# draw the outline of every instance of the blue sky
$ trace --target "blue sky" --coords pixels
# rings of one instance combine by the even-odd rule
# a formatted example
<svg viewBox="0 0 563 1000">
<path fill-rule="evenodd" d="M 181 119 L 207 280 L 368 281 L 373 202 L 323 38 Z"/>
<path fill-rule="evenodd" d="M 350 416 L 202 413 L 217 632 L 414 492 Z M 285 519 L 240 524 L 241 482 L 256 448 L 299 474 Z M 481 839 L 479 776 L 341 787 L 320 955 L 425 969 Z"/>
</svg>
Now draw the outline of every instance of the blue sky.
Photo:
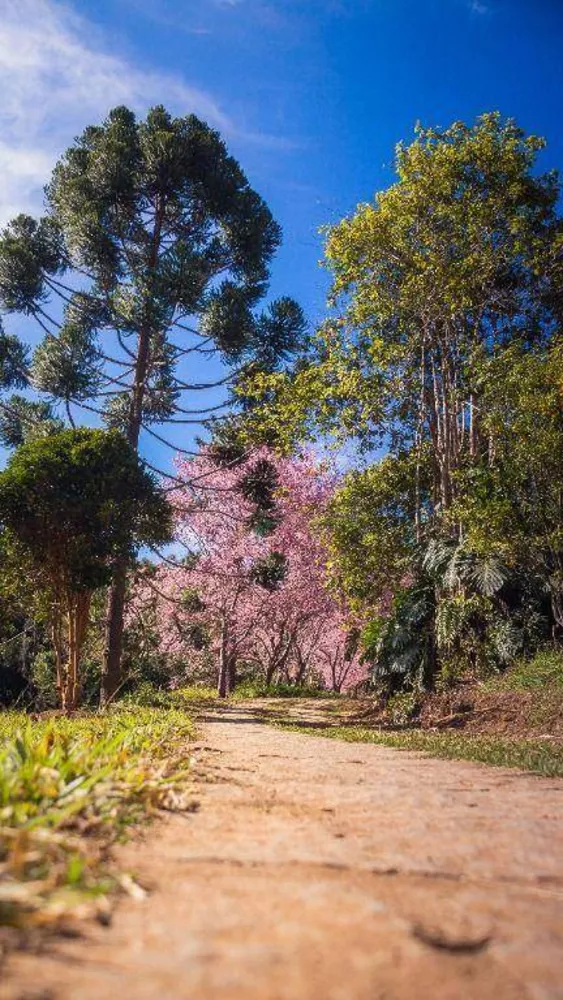
<svg viewBox="0 0 563 1000">
<path fill-rule="evenodd" d="M 549 143 L 541 164 L 563 168 L 562 102 L 563 86 L 563 0 L 215 0 L 78 0 L 64 5 L 45 0 L 0 0 L 0 222 L 21 210 L 36 210 L 54 158 L 86 124 L 100 119 L 114 103 L 127 103 L 140 112 L 160 101 L 177 113 L 197 112 L 221 130 L 255 186 L 264 195 L 284 229 L 284 247 L 274 267 L 272 291 L 298 297 L 312 322 L 322 315 L 327 279 L 317 264 L 322 252 L 318 228 L 341 217 L 392 181 L 393 148 L 398 140 L 410 138 L 416 121 L 439 126 L 495 108 L 517 119 L 524 129 L 545 135 Z"/>
</svg>

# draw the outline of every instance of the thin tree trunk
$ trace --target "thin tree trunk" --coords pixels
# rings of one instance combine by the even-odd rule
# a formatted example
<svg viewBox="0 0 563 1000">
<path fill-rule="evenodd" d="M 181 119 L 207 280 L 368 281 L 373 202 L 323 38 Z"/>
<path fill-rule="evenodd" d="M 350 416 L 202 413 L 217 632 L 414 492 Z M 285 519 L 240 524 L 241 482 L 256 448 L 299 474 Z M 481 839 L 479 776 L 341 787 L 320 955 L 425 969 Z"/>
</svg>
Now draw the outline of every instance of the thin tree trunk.
<svg viewBox="0 0 563 1000">
<path fill-rule="evenodd" d="M 228 653 L 228 635 L 226 623 L 223 621 L 221 627 L 221 640 L 219 660 L 218 695 L 221 698 L 226 698 L 230 692 L 231 679 L 230 672 L 230 665 Z"/>
<path fill-rule="evenodd" d="M 68 655 L 64 680 L 62 687 L 62 708 L 67 713 L 71 713 L 78 707 L 80 690 L 79 673 L 81 653 L 88 622 L 91 599 L 91 592 L 83 592 L 76 594 L 72 594 L 68 602 Z"/>
<path fill-rule="evenodd" d="M 100 704 L 102 708 L 106 707 L 114 697 L 121 683 L 121 656 L 124 622 L 124 615 L 126 588 L 126 580 L 128 561 L 125 557 L 117 563 L 108 596 L 106 623 L 105 647 L 102 665 Z"/>
<path fill-rule="evenodd" d="M 474 396 L 471 392 L 469 402 L 469 452 L 471 457 L 476 456 L 476 424 L 475 419 Z"/>
<path fill-rule="evenodd" d="M 227 672 L 228 680 L 228 694 L 232 694 L 235 689 L 237 680 L 237 661 L 235 656 L 230 656 L 228 659 L 228 668 Z"/>
<path fill-rule="evenodd" d="M 56 684 L 58 699 L 62 706 L 64 685 L 63 666 L 64 661 L 63 652 L 63 646 L 62 631 L 60 613 L 60 608 L 53 612 L 52 629 L 52 638 L 55 654 Z"/>
<path fill-rule="evenodd" d="M 420 379 L 420 397 L 415 441 L 416 461 L 415 484 L 415 520 L 416 540 L 419 544 L 421 540 L 421 469 L 425 405 L 426 360 L 425 348 L 423 343 L 421 356 Z"/>
</svg>

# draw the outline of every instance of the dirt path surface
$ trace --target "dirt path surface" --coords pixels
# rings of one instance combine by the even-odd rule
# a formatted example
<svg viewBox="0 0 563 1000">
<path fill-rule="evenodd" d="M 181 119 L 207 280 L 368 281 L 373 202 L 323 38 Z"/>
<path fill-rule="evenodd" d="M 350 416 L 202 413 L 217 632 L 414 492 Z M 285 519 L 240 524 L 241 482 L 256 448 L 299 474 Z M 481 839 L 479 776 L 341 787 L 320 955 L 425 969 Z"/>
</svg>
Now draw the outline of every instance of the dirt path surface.
<svg viewBox="0 0 563 1000">
<path fill-rule="evenodd" d="M 351 744 L 277 730 L 260 723 L 247 710 L 232 708 L 209 714 L 195 751 L 200 811 L 171 817 L 119 851 L 118 862 L 154 888 L 145 902 L 123 901 L 110 928 L 90 927 L 84 939 L 58 941 L 45 956 L 17 955 L 10 960 L 1 1000 L 106 1000 L 381 1000 L 511 1000 L 563 998 L 563 781 L 538 778 L 518 772 L 424 757 L 371 745 Z"/>
</svg>

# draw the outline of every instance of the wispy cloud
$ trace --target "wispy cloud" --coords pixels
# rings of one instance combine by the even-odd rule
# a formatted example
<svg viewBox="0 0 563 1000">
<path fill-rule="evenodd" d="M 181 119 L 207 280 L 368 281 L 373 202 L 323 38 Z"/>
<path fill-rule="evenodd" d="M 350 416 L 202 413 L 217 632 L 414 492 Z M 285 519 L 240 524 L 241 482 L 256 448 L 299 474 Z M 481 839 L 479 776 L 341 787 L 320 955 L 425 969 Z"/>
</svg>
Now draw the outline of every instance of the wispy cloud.
<svg viewBox="0 0 563 1000">
<path fill-rule="evenodd" d="M 479 15 L 485 15 L 490 13 L 490 7 L 485 3 L 480 0 L 470 0 L 469 7 L 472 13 Z"/>
<path fill-rule="evenodd" d="M 195 112 L 227 135 L 273 147 L 285 147 L 285 140 L 241 129 L 209 93 L 167 73 L 140 70 L 127 58 L 111 52 L 105 40 L 92 25 L 67 8 L 49 0 L 0 0 L 0 177 L 0 224 L 17 212 L 37 210 L 40 206 L 43 188 L 56 157 L 88 123 L 99 121 L 111 107 L 124 103 L 141 113 L 154 103 L 163 103 L 177 113 Z"/>
</svg>

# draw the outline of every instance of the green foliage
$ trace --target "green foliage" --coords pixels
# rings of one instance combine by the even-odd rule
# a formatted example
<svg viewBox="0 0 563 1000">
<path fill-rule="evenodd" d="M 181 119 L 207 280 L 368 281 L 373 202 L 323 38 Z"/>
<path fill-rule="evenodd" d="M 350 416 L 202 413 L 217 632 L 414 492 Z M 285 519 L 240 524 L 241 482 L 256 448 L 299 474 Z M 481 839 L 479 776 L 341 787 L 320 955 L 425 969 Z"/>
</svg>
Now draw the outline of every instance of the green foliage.
<svg viewBox="0 0 563 1000">
<path fill-rule="evenodd" d="M 174 692 L 155 686 L 155 684 L 148 680 L 141 680 L 132 693 L 125 695 L 121 701 L 122 706 L 128 708 L 138 707 L 143 708 L 147 708 L 168 709 L 174 707 L 178 707 L 178 700 Z"/>
<path fill-rule="evenodd" d="M 461 543 L 451 538 L 442 538 L 430 540 L 423 557 L 423 567 L 430 574 L 441 581 L 446 589 L 452 591 L 468 586 L 474 588 L 479 593 L 491 598 L 498 592 L 509 577 L 509 570 L 494 553 L 481 556 L 466 543 Z"/>
<path fill-rule="evenodd" d="M 238 684 L 232 696 L 235 701 L 248 700 L 259 698 L 305 699 L 316 698 L 340 698 L 340 695 L 332 691 L 328 691 L 318 685 L 308 683 L 300 685 L 285 683 L 277 683 L 269 685 L 262 679 L 248 679 Z"/>
<path fill-rule="evenodd" d="M 39 222 L 22 214 L 5 229 L 0 240 L 0 300 L 5 310 L 43 316 L 43 329 L 51 317 L 46 308 L 54 294 L 65 302 L 64 321 L 57 333 L 46 333 L 33 358 L 32 380 L 37 389 L 58 400 L 82 402 L 99 394 L 104 356 L 97 337 L 101 332 L 118 332 L 120 347 L 140 352 L 142 377 L 140 387 L 120 378 L 123 392 L 114 394 L 107 406 L 107 421 L 137 440 L 140 423 L 163 422 L 176 411 L 180 388 L 174 375 L 182 350 L 173 341 L 174 316 L 197 317 L 201 336 L 209 337 L 228 363 L 251 362 L 260 370 L 273 371 L 290 357 L 304 333 L 304 317 L 298 305 L 285 296 L 257 315 L 255 307 L 266 291 L 270 261 L 280 242 L 280 230 L 263 200 L 250 186 L 237 161 L 229 154 L 218 133 L 193 115 L 175 119 L 161 106 L 151 109 L 143 122 L 124 106 L 113 109 L 101 125 L 88 127 L 57 163 L 47 190 L 47 216 Z M 68 278 L 74 272 L 90 280 L 86 290 L 73 292 Z M 140 342 L 128 348 L 125 342 L 136 335 Z M 182 337 L 181 324 L 174 336 Z"/>
<path fill-rule="evenodd" d="M 29 442 L 12 455 L 6 469 L 0 475 L 0 522 L 6 530 L 17 558 L 32 570 L 33 590 L 44 598 L 51 626 L 55 654 L 56 684 L 63 707 L 70 712 L 79 702 L 81 657 L 89 620 L 92 592 L 109 583 L 115 560 L 129 558 L 141 544 L 159 544 L 170 539 L 171 517 L 166 497 L 140 462 L 136 454 L 119 432 L 82 429 L 63 432 Z"/>
<path fill-rule="evenodd" d="M 31 661 L 26 676 L 28 685 L 22 702 L 27 708 L 39 712 L 46 711 L 57 708 L 59 703 L 57 684 L 55 652 L 45 636 L 44 643 Z M 91 632 L 86 638 L 81 661 L 81 672 L 80 681 L 82 705 L 93 706 L 98 703 L 99 693 L 101 660 L 98 654 L 94 659 L 89 654 L 89 645 L 91 638 Z"/>
<path fill-rule="evenodd" d="M 31 374 L 32 383 L 36 389 L 56 399 L 79 402 L 95 396 L 102 381 L 100 356 L 91 331 L 78 323 L 66 323 L 60 330 L 57 336 L 48 334 L 34 352 Z"/>
<path fill-rule="evenodd" d="M 203 684 L 171 689 L 165 689 L 156 686 L 149 681 L 141 681 L 134 691 L 123 698 L 121 704 L 125 707 L 131 707 L 173 709 L 181 710 L 199 704 L 205 704 L 216 701 L 217 697 L 216 688 L 207 686 Z"/>
<path fill-rule="evenodd" d="M 276 470 L 273 464 L 265 459 L 258 459 L 252 467 L 240 481 L 240 490 L 242 494 L 254 507 L 249 519 L 249 527 L 261 536 L 265 536 L 274 530 L 278 522 L 275 491 L 278 485 L 278 479 Z M 279 582 L 284 578 L 280 575 Z"/>
<path fill-rule="evenodd" d="M 384 601 L 394 587 L 398 586 L 411 565 L 416 546 L 415 503 L 415 487 L 412 456 L 402 453 L 396 456 L 390 455 L 364 470 L 351 472 L 336 492 L 323 522 L 327 539 L 332 555 L 331 568 L 334 579 L 344 590 L 351 603 L 360 607 Z"/>
<path fill-rule="evenodd" d="M 420 708 L 420 698 L 418 694 L 414 692 L 403 692 L 394 694 L 387 702 L 385 710 L 388 717 L 392 725 L 402 727 L 406 726 L 411 723 L 418 713 Z"/>
<path fill-rule="evenodd" d="M 170 515 L 166 500 L 124 439 L 116 432 L 83 429 L 66 431 L 25 444 L 11 457 L 5 470 L 0 475 L 0 520 L 16 537 L 34 563 L 39 579 L 54 579 L 62 573 L 65 586 L 75 591 L 96 589 L 108 582 L 113 561 L 119 554 L 130 551 L 142 544 L 159 544 L 170 539 Z"/>
<path fill-rule="evenodd" d="M 84 896 L 107 891 L 113 884 L 104 871 L 103 850 L 132 823 L 139 821 L 170 802 L 185 771 L 188 740 L 194 736 L 194 726 L 186 711 L 136 708 L 133 712 L 122 710 L 73 719 L 59 718 L 30 719 L 22 713 L 0 713 L 0 813 L 1 817 L 0 852 L 6 877 L 0 908 L 0 923 L 23 924 L 26 917 L 44 909 L 43 921 L 54 920 L 74 903 L 84 902 Z M 74 899 L 64 893 L 69 887 L 77 891 Z M 85 839 L 89 833 L 95 834 L 95 841 Z"/>
<path fill-rule="evenodd" d="M 34 689 L 33 708 L 38 711 L 43 711 L 56 708 L 58 704 L 58 699 L 56 685 L 56 674 L 55 655 L 53 650 L 44 648 L 40 650 L 32 662 L 30 674 Z"/>
<path fill-rule="evenodd" d="M 483 422 L 492 454 L 460 471 L 458 493 L 451 516 L 463 521 L 468 544 L 491 560 L 501 560 L 523 574 L 535 578 L 549 596 L 553 621 L 563 631 L 563 461 L 563 413 L 562 398 L 563 374 L 563 344 L 558 336 L 547 350 L 527 350 L 519 341 L 482 365 L 479 374 L 484 413 Z"/>
<path fill-rule="evenodd" d="M 44 401 L 30 400 L 18 394 L 14 394 L 4 403 L 0 407 L 0 443 L 8 448 L 16 448 L 29 441 L 54 433 L 58 433 L 64 429 L 64 424 L 55 414 L 51 404 Z"/>
<path fill-rule="evenodd" d="M 434 623 L 436 608 L 434 589 L 427 579 L 414 585 L 397 591 L 393 599 L 389 613 L 383 618 L 371 622 L 364 631 L 363 638 L 366 659 L 373 664 L 373 679 L 376 686 L 384 689 L 390 695 L 405 688 L 420 691 L 432 686 L 436 670 L 436 645 L 434 631 Z"/>
<path fill-rule="evenodd" d="M 287 560 L 283 553 L 274 551 L 268 555 L 254 561 L 250 574 L 252 579 L 265 589 L 269 591 L 273 591 L 279 588 L 283 582 L 287 574 Z"/>
<path fill-rule="evenodd" d="M 0 322 L 0 390 L 15 387 L 23 388 L 27 383 L 28 374 L 27 363 L 27 350 L 17 337 L 5 333 Z"/>
<path fill-rule="evenodd" d="M 539 176 L 534 170 L 536 156 L 545 143 L 495 113 L 482 115 L 472 127 L 458 121 L 444 130 L 418 128 L 414 143 L 397 147 L 397 181 L 371 203 L 360 205 L 353 215 L 327 230 L 326 259 L 333 276 L 332 302 L 340 312 L 313 337 L 309 350 L 291 373 L 250 377 L 244 391 L 264 404 L 259 415 L 262 430 L 277 423 L 286 440 L 321 429 L 374 446 L 388 438 L 412 444 L 418 429 L 438 447 L 440 405 L 444 402 L 447 412 L 471 397 L 473 359 L 520 335 L 530 343 L 555 321 L 559 270 L 555 262 L 561 238 L 556 213 L 558 182 L 555 173 Z M 421 378 L 428 388 L 421 408 Z M 455 373 L 441 366 L 447 357 L 447 365 L 455 365 Z M 434 383 L 431 367 L 441 377 Z M 442 370 L 449 381 L 441 385 Z"/>
<path fill-rule="evenodd" d="M 47 218 L 38 222 L 23 214 L 17 217 L 7 226 L 2 235 L 2 252 L 0 256 L 0 299 L 7 311 L 33 315 L 44 294 L 44 282 L 45 274 L 56 274 L 63 268 L 61 233 L 55 220 Z"/>
<path fill-rule="evenodd" d="M 544 688 L 563 688 L 563 653 L 560 648 L 546 647 L 537 652 L 530 658 L 519 659 L 514 666 L 500 677 L 492 680 L 487 684 L 490 689 L 510 690 L 532 690 Z"/>
</svg>

